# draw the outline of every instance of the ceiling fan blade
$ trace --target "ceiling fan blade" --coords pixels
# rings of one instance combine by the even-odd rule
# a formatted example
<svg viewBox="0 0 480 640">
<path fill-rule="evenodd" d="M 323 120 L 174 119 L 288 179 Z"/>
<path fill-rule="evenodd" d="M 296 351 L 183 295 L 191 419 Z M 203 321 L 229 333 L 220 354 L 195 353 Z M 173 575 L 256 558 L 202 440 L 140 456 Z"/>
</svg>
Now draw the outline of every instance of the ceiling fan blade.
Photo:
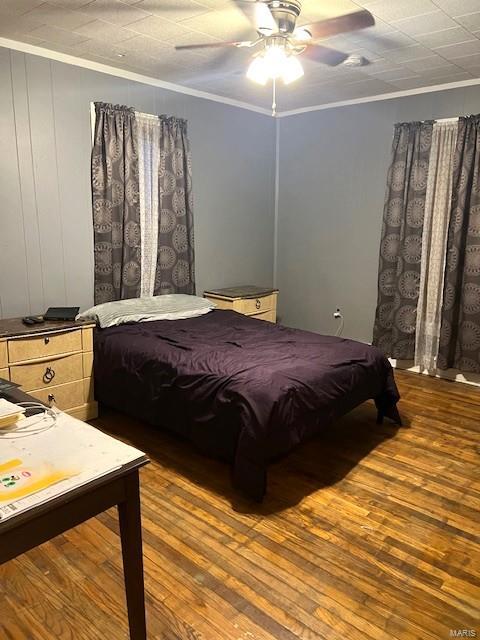
<svg viewBox="0 0 480 640">
<path fill-rule="evenodd" d="M 206 49 L 210 48 L 231 47 L 247 47 L 252 45 L 253 43 L 246 41 L 231 41 L 229 42 L 223 42 L 205 43 L 195 44 L 179 45 L 175 46 L 175 50 L 183 50 Z"/>
<path fill-rule="evenodd" d="M 262 33 L 269 33 L 277 31 L 277 24 L 267 4 L 260 0 L 235 0 L 236 5 L 247 17 L 257 32 Z"/>
<path fill-rule="evenodd" d="M 337 66 L 345 61 L 350 55 L 327 47 L 312 44 L 307 46 L 306 50 L 301 55 L 302 58 L 307 58 L 313 61 L 325 64 L 329 66 Z"/>
<path fill-rule="evenodd" d="M 362 10 L 341 16 L 302 26 L 301 29 L 309 31 L 313 39 L 324 38 L 347 32 L 363 29 L 375 25 L 375 20 L 372 14 L 366 10 Z"/>
</svg>

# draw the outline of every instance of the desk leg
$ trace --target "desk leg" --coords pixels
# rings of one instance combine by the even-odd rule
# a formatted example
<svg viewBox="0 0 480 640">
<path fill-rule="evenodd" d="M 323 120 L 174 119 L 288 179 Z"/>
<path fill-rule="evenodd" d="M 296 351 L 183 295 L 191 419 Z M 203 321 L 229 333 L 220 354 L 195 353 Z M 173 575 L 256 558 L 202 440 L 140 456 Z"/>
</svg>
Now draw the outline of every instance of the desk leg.
<svg viewBox="0 0 480 640">
<path fill-rule="evenodd" d="M 126 500 L 118 505 L 118 509 L 122 550 L 126 596 L 130 634 L 130 640 L 146 640 L 145 602 L 144 594 L 143 559 L 139 484 L 139 478 L 138 469 L 125 478 Z"/>
</svg>

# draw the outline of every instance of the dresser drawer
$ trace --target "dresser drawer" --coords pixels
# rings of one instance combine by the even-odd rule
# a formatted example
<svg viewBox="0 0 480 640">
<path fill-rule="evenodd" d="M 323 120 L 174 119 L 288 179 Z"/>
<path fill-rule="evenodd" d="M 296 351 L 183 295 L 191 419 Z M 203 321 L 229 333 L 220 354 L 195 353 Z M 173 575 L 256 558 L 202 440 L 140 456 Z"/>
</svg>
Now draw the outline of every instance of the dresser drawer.
<svg viewBox="0 0 480 640">
<path fill-rule="evenodd" d="M 72 382 L 83 378 L 83 368 L 82 353 L 67 355 L 54 358 L 40 362 L 29 362 L 11 366 L 10 369 L 10 380 L 22 386 L 22 389 L 27 392 L 36 389 Z"/>
<path fill-rule="evenodd" d="M 49 396 L 50 394 L 54 396 L 54 400 L 53 404 L 59 409 L 64 411 L 74 407 L 78 407 L 84 404 L 84 384 L 83 379 L 65 384 L 52 386 L 52 387 L 34 390 L 30 391 L 30 394 L 42 402 L 48 405 L 49 403 Z"/>
<path fill-rule="evenodd" d="M 7 343 L 6 341 L 2 341 L 1 343 L 0 341 L 0 369 L 3 368 L 7 367 L 8 362 L 7 355 Z"/>
<path fill-rule="evenodd" d="M 235 309 L 247 315 L 251 315 L 261 313 L 275 309 L 276 305 L 276 294 L 265 296 L 257 298 L 245 299 L 239 301 L 238 300 L 239 304 Z"/>
<path fill-rule="evenodd" d="M 9 369 L 7 368 L 1 368 L 0 371 L 0 378 L 2 378 L 6 380 L 9 380 Z"/>
<path fill-rule="evenodd" d="M 270 322 L 275 323 L 276 321 L 276 312 L 275 310 L 271 310 L 263 313 L 255 314 L 251 315 L 251 317 Z"/>
<path fill-rule="evenodd" d="M 14 363 L 32 359 L 37 359 L 64 353 L 73 352 L 82 350 L 82 335 L 80 330 L 69 331 L 69 332 L 31 337 L 8 340 L 8 348 L 9 362 Z"/>
<path fill-rule="evenodd" d="M 218 298 L 213 297 L 205 296 L 207 300 L 209 300 L 215 304 L 217 309 L 224 310 L 237 310 L 236 306 L 235 308 L 235 303 L 240 301 L 229 300 L 225 300 Z"/>
</svg>

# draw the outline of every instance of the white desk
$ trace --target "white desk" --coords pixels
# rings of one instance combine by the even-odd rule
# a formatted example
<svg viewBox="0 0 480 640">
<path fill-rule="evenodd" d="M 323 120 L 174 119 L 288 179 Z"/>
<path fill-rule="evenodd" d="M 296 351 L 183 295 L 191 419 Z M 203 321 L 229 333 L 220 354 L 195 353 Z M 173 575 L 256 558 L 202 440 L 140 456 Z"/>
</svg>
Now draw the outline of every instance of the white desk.
<svg viewBox="0 0 480 640">
<path fill-rule="evenodd" d="M 9 560 L 102 512 L 114 506 L 118 507 L 130 635 L 131 640 L 146 640 L 142 546 L 139 483 L 139 469 L 148 462 L 147 457 L 140 451 L 102 433 L 98 430 L 65 414 L 61 414 L 56 426 L 44 432 L 22 438 L 0 436 L 0 463 L 19 451 L 22 462 L 28 462 L 30 457 L 49 461 L 60 466 L 59 455 L 67 455 L 68 465 L 75 459 L 75 448 L 79 453 L 77 461 L 84 465 L 89 448 L 91 453 L 91 464 L 86 466 L 83 473 L 52 486 L 30 497 L 18 512 L 0 521 L 0 564 Z M 25 400 L 25 394 L 18 390 L 18 401 Z"/>
</svg>

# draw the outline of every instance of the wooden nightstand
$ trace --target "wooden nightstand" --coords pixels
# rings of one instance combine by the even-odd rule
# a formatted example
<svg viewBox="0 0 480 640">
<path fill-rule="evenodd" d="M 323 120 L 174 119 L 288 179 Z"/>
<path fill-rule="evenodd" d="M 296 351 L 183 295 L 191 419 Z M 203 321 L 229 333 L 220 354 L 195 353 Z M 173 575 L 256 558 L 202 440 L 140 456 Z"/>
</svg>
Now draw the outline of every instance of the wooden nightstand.
<svg viewBox="0 0 480 640">
<path fill-rule="evenodd" d="M 246 315 L 271 322 L 276 322 L 276 313 L 278 289 L 259 287 L 249 285 L 205 291 L 203 296 L 215 302 L 218 309 L 226 309 L 233 310 Z"/>
<path fill-rule="evenodd" d="M 89 420 L 98 416 L 97 404 L 94 400 L 93 391 L 93 324 L 73 322 L 47 322 L 30 326 L 24 325 L 20 318 L 0 320 L 0 377 L 19 384 L 23 390 L 46 404 L 52 405 L 82 420 Z"/>
</svg>

